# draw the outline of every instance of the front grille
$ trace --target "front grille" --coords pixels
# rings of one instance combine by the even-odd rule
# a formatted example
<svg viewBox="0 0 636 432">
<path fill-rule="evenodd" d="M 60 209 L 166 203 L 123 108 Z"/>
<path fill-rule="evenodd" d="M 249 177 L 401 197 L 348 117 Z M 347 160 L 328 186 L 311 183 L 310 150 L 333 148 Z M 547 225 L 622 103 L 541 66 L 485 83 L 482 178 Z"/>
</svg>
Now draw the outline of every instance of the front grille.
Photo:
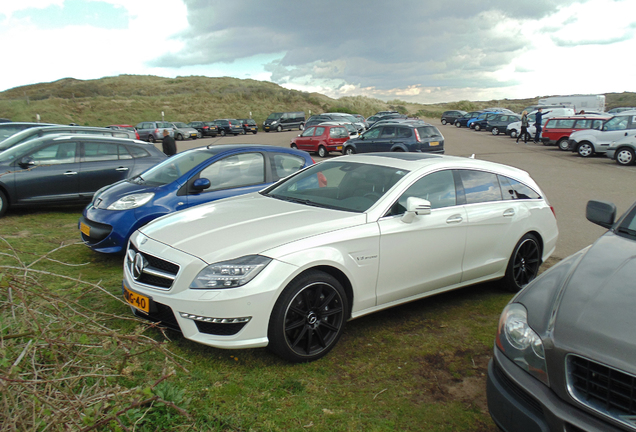
<svg viewBox="0 0 636 432">
<path fill-rule="evenodd" d="M 176 331 L 181 331 L 179 325 L 171 308 L 163 304 L 152 301 L 152 308 L 149 314 L 147 314 L 139 310 L 135 309 L 134 310 L 135 315 L 155 323 L 158 323 L 166 327 Z"/>
<path fill-rule="evenodd" d="M 199 332 L 209 334 L 225 336 L 229 336 L 233 335 L 237 333 L 245 326 L 246 322 L 240 323 L 216 323 L 206 322 L 195 320 L 195 323 L 199 331 Z"/>
<path fill-rule="evenodd" d="M 568 355 L 566 363 L 568 389 L 573 398 L 582 404 L 604 415 L 612 418 L 636 430 L 636 382 L 636 376 L 632 375 L 582 357 L 574 355 Z"/>
<path fill-rule="evenodd" d="M 156 288 L 165 289 L 171 288 L 180 267 L 175 264 L 138 250 L 132 243 L 129 243 L 129 249 L 126 258 L 126 265 L 131 274 L 137 282 Z M 135 267 L 135 255 L 140 255 L 143 257 L 144 265 L 140 273 Z"/>
</svg>

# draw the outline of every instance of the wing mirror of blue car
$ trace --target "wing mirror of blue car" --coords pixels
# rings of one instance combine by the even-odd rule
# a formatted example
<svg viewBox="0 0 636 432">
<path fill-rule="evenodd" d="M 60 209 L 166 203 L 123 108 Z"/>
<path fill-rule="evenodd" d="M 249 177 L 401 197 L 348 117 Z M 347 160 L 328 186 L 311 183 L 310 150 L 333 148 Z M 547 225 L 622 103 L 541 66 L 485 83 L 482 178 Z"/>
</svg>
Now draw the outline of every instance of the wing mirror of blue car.
<svg viewBox="0 0 636 432">
<path fill-rule="evenodd" d="M 192 185 L 192 189 L 199 192 L 204 190 L 210 187 L 211 185 L 210 180 L 206 178 L 199 178 L 194 181 Z"/>
<path fill-rule="evenodd" d="M 431 203 L 425 199 L 414 197 L 408 197 L 406 205 L 406 211 L 402 217 L 402 221 L 406 223 L 411 223 L 414 219 L 416 215 L 429 215 L 431 212 Z"/>
<path fill-rule="evenodd" d="M 24 157 L 20 160 L 19 165 L 23 168 L 31 167 L 35 166 L 35 162 L 33 158 L 29 156 L 25 156 L 27 157 Z"/>
</svg>

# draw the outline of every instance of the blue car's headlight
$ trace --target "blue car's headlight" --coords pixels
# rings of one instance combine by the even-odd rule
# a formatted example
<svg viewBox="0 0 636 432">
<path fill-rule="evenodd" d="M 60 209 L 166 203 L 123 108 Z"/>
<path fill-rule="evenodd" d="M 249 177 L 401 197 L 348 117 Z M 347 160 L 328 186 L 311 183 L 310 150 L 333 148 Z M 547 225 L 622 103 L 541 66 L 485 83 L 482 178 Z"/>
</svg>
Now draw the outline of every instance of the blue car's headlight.
<svg viewBox="0 0 636 432">
<path fill-rule="evenodd" d="M 127 195 L 123 197 L 111 204 L 106 208 L 109 210 L 126 210 L 136 208 L 141 206 L 149 202 L 153 198 L 155 194 L 151 192 L 147 193 L 140 193 Z"/>
<path fill-rule="evenodd" d="M 544 346 L 540 337 L 528 324 L 526 307 L 518 303 L 510 303 L 503 311 L 500 318 L 496 338 L 496 343 L 498 347 L 506 356 L 520 367 L 547 385 L 549 385 L 545 355 Z"/>
<path fill-rule="evenodd" d="M 198 289 L 217 289 L 232 288 L 245 285 L 260 273 L 273 259 L 258 255 L 250 255 L 232 260 L 211 264 L 198 273 L 189 288 Z"/>
</svg>

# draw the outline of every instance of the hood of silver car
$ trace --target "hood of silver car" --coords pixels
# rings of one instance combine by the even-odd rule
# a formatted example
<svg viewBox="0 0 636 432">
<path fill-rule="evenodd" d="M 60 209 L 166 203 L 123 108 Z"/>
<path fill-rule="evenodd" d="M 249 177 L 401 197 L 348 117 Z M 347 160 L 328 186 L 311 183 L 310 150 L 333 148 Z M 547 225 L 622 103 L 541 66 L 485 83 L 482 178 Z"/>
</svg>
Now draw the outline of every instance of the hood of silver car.
<svg viewBox="0 0 636 432">
<path fill-rule="evenodd" d="M 554 340 L 556 345 L 568 351 L 578 353 L 629 371 L 635 371 L 634 360 L 636 356 L 636 241 L 618 236 L 611 231 L 604 235 L 589 249 L 576 268 L 563 292 L 563 296 L 558 306 L 554 328 Z"/>
<path fill-rule="evenodd" d="M 283 201 L 253 193 L 197 206 L 162 217 L 141 228 L 140 231 L 148 237 L 199 258 L 208 263 L 212 263 L 251 254 L 259 254 L 276 247 L 295 241 L 365 223 L 367 214 L 341 211 L 316 207 Z"/>
</svg>

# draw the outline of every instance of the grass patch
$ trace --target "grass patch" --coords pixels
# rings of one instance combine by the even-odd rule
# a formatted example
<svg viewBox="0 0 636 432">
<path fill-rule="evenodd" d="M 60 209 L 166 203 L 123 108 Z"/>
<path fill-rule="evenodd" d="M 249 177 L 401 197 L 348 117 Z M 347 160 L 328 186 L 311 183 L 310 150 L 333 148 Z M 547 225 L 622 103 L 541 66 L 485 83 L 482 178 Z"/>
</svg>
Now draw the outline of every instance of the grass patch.
<svg viewBox="0 0 636 432">
<path fill-rule="evenodd" d="M 487 410 L 485 396 L 485 376 L 499 314 L 511 297 L 491 284 L 483 284 L 431 297 L 348 322 L 339 344 L 324 359 L 308 364 L 288 364 L 265 349 L 219 350 L 186 340 L 178 333 L 153 328 L 135 319 L 121 299 L 122 258 L 95 254 L 78 242 L 77 222 L 81 209 L 71 208 L 54 211 L 12 211 L 3 219 L 0 228 L 0 378 L 0 408 L 5 410 L 0 420 L 1 430 L 45 429 L 44 414 L 58 413 L 46 430 L 86 429 L 107 430 L 148 430 L 163 429 L 186 430 L 245 431 L 249 430 L 378 431 L 410 430 L 496 432 Z M 81 364 L 87 366 L 86 376 L 56 390 L 71 400 L 87 402 L 54 410 L 62 402 L 49 400 L 45 381 L 35 388 L 9 381 L 15 378 L 49 380 L 53 377 L 77 375 Z M 16 320 L 14 310 L 29 311 L 39 318 Z M 92 403 L 98 392 L 117 395 Z M 66 363 L 77 364 L 76 370 L 63 367 Z M 33 367 L 39 364 L 46 365 L 47 372 Z M 13 367 L 24 350 L 27 354 Z"/>
</svg>

